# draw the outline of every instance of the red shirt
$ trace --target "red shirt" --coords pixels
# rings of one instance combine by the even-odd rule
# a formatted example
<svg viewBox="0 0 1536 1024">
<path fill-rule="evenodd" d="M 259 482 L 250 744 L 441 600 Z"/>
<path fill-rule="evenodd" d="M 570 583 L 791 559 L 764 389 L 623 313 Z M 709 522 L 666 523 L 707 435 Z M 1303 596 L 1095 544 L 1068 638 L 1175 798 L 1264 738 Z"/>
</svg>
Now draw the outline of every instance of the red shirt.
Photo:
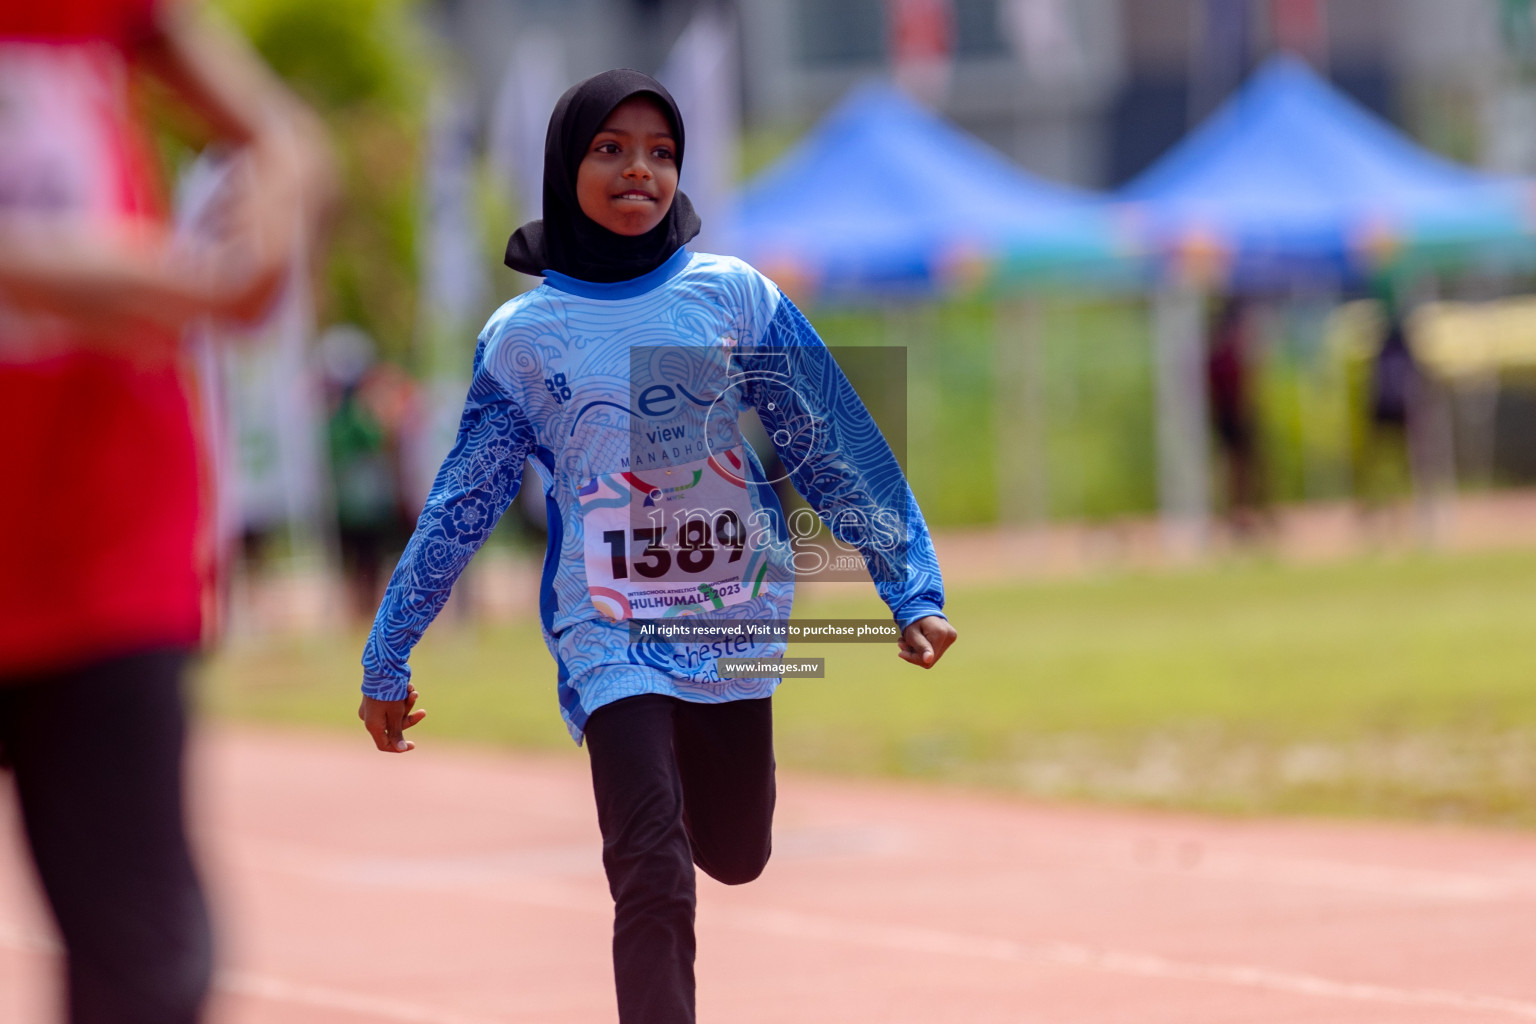
<svg viewBox="0 0 1536 1024">
<path fill-rule="evenodd" d="M 200 636 L 204 573 L 200 460 L 185 369 L 177 360 L 139 360 L 76 349 L 29 355 L 26 343 L 44 329 L 0 306 L 0 679 L 157 646 L 195 644 Z M 35 4 L 0 3 L 0 160 L 0 208 L 53 215 L 90 226 L 164 217 L 158 186 L 126 94 L 129 55 L 154 32 L 154 0 L 51 0 Z"/>
</svg>

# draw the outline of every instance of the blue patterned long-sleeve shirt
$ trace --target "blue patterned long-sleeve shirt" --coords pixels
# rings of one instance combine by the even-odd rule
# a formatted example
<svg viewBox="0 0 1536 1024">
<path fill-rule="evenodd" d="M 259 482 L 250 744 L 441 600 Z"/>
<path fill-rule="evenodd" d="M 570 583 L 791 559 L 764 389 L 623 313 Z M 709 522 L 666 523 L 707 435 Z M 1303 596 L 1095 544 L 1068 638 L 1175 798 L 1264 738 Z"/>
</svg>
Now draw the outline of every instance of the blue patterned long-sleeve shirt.
<svg viewBox="0 0 1536 1024">
<path fill-rule="evenodd" d="M 709 612 L 735 620 L 785 620 L 792 609 L 794 567 L 783 514 L 756 454 L 742 438 L 737 419 L 755 409 L 794 485 L 839 541 L 858 549 L 899 627 L 943 611 L 943 584 L 926 525 L 896 459 L 854 389 L 805 318 L 771 281 L 738 259 L 680 250 L 660 268 L 634 280 L 599 285 L 550 272 L 541 286 L 504 304 L 479 335 L 469 392 L 456 441 L 445 460 L 390 583 L 363 652 L 364 694 L 382 700 L 401 699 L 408 689 L 410 652 L 448 598 L 451 587 L 517 493 L 525 463 L 531 461 L 545 494 L 549 535 L 538 600 L 543 635 L 557 666 L 557 693 L 562 716 L 579 743 L 588 715 L 608 702 L 643 693 L 662 693 L 701 703 L 770 696 L 779 679 L 721 679 L 715 661 L 721 656 L 766 659 L 782 656 L 783 642 L 631 643 L 627 620 Z"/>
</svg>

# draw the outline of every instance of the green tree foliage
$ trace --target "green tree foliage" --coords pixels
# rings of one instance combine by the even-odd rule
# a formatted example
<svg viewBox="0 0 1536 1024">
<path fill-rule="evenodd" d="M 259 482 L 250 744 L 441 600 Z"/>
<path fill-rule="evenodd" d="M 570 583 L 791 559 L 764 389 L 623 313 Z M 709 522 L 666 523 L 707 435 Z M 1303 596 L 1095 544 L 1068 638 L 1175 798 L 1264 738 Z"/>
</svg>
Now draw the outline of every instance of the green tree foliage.
<svg viewBox="0 0 1536 1024">
<path fill-rule="evenodd" d="M 403 361 L 409 352 L 415 324 L 416 274 L 415 238 L 423 124 L 432 47 L 413 0 L 214 0 L 214 6 L 228 17 L 284 80 L 316 109 L 331 129 L 341 166 L 344 193 L 331 231 L 318 303 L 320 322 L 357 322 L 375 336 L 388 357 Z"/>
</svg>

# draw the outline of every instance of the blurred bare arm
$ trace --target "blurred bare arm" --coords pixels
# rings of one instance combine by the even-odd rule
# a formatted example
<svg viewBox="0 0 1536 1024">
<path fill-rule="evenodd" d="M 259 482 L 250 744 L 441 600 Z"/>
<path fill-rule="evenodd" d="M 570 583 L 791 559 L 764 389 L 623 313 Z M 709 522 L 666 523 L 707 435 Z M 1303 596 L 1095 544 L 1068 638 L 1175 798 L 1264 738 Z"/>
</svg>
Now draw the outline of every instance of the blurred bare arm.
<svg viewBox="0 0 1536 1024">
<path fill-rule="evenodd" d="M 192 250 L 173 244 L 168 231 L 146 224 L 131 230 L 88 229 L 32 215 L 0 217 L 0 296 L 19 309 L 59 318 L 86 330 L 125 326 L 124 321 L 151 321 L 178 328 L 199 315 L 245 320 L 261 315 L 281 287 L 299 234 L 314 231 L 336 190 L 330 147 L 319 119 L 284 87 L 240 38 L 188 4 L 176 3 L 163 9 L 158 31 L 135 55 L 137 65 L 166 83 L 173 95 L 206 125 L 212 137 L 236 147 L 237 168 L 215 243 Z"/>
<path fill-rule="evenodd" d="M 240 146 L 249 168 L 242 179 L 235 228 L 244 232 L 260 269 L 281 268 L 299 232 L 316 230 L 334 201 L 338 186 L 333 156 L 325 128 L 319 118 L 278 79 L 238 34 L 188 2 L 168 4 L 162 19 L 162 33 L 141 51 L 141 65 L 171 88 L 184 105 L 204 123 L 214 137 Z"/>
<path fill-rule="evenodd" d="M 205 271 L 179 273 L 173 256 L 168 234 L 158 226 L 130 232 L 60 223 L 45 217 L 0 215 L 0 298 L 15 310 L 47 317 L 86 332 L 122 329 L 125 322 L 152 322 L 178 327 L 195 316 L 214 311 Z"/>
</svg>

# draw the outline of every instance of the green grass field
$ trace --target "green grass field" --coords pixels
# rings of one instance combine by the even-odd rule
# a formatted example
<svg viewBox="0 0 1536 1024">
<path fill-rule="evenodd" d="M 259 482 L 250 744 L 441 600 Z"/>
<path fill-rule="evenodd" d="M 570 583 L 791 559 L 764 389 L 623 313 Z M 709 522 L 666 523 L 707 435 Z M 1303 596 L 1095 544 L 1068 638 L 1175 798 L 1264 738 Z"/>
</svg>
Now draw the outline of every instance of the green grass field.
<svg viewBox="0 0 1536 1024">
<path fill-rule="evenodd" d="M 1346 814 L 1536 824 L 1536 552 L 1473 556 L 1417 556 L 1308 567 L 1236 562 L 1196 571 L 952 591 L 949 610 L 962 638 L 938 670 L 925 672 L 903 663 L 884 645 L 798 645 L 790 654 L 827 658 L 827 679 L 788 682 L 775 700 L 780 764 L 796 769 L 923 778 L 1044 795 L 1229 811 Z M 465 741 L 522 747 L 569 747 L 555 708 L 552 664 L 532 623 L 484 629 L 447 622 L 434 626 L 412 662 L 429 716 L 416 737 L 421 745 Z M 207 662 L 202 702 L 215 716 L 295 723 L 361 732 L 353 716 L 360 635 L 232 648 Z M 847 598 L 800 601 L 797 617 L 879 617 L 883 610 L 871 590 L 849 585 Z"/>
</svg>

